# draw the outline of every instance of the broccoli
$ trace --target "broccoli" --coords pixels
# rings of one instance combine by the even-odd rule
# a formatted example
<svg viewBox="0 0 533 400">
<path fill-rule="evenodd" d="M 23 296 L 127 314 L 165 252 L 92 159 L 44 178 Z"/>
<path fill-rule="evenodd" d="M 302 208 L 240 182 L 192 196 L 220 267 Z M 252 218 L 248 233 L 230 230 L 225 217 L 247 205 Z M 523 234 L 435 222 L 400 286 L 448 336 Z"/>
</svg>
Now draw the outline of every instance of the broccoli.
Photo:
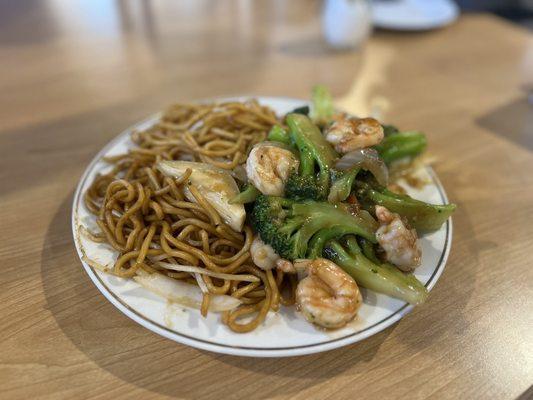
<svg viewBox="0 0 533 400">
<path fill-rule="evenodd" d="M 382 124 L 383 132 L 384 130 L 384 135 L 385 137 L 390 135 L 393 134 L 398 133 L 400 132 L 398 128 L 396 126 L 392 125 Z"/>
<path fill-rule="evenodd" d="M 373 219 L 351 214 L 340 205 L 335 205 L 325 202 L 306 201 L 300 203 L 290 199 L 272 196 L 258 195 L 252 211 L 252 222 L 254 229 L 265 243 L 270 244 L 280 256 L 289 260 L 301 258 L 316 258 L 322 256 L 322 250 L 328 240 L 337 239 L 348 234 L 360 235 L 372 243 L 376 243 L 375 232 L 378 226 Z"/>
<path fill-rule="evenodd" d="M 388 165 L 397 160 L 404 158 L 413 158 L 421 154 L 425 150 L 427 143 L 425 135 L 421 132 L 409 131 L 403 132 L 393 132 L 386 135 L 382 142 L 374 147 L 378 152 L 383 161 Z"/>
<path fill-rule="evenodd" d="M 381 205 L 407 219 L 410 225 L 420 232 L 434 231 L 441 227 L 456 209 L 456 204 L 451 204 L 439 205 L 431 204 L 418 200 L 414 199 L 407 195 L 403 195 L 395 193 L 382 186 L 361 181 L 356 181 L 357 193 L 357 197 L 364 208 L 370 211 L 374 211 L 375 205 Z"/>
<path fill-rule="evenodd" d="M 250 183 L 247 183 L 239 194 L 235 196 L 229 200 L 229 204 L 245 204 L 254 202 L 257 197 L 261 192 Z"/>
<path fill-rule="evenodd" d="M 337 156 L 334 150 L 324 138 L 317 126 L 313 124 L 309 118 L 303 115 L 294 113 L 287 115 L 286 120 L 290 130 L 291 141 L 295 144 L 299 151 L 300 161 L 299 171 L 294 171 L 290 174 L 285 187 L 285 194 L 287 198 L 298 200 L 310 199 L 315 200 L 325 200 L 329 193 L 330 179 L 330 171 Z"/>
<path fill-rule="evenodd" d="M 310 110 L 309 106 L 305 105 L 305 106 L 298 107 L 291 111 L 291 113 L 303 114 L 304 115 L 308 116 L 310 111 Z"/>
<path fill-rule="evenodd" d="M 324 126 L 330 122 L 335 111 L 332 97 L 327 87 L 322 85 L 318 85 L 312 88 L 312 105 L 311 116 L 313 120 L 317 125 Z"/>
<path fill-rule="evenodd" d="M 361 250 L 354 236 L 348 236 L 340 241 L 333 240 L 328 243 L 324 250 L 324 255 L 338 265 L 353 278 L 359 284 L 368 289 L 400 299 L 414 305 L 422 303 L 427 299 L 428 292 L 424 285 L 412 274 L 408 274 L 404 273 L 394 266 L 386 263 L 377 263 L 373 262 L 366 257 Z"/>
<path fill-rule="evenodd" d="M 269 141 L 273 141 L 282 143 L 288 145 L 290 145 L 290 138 L 289 134 L 285 129 L 278 125 L 274 125 L 269 132 L 267 138 Z"/>
</svg>

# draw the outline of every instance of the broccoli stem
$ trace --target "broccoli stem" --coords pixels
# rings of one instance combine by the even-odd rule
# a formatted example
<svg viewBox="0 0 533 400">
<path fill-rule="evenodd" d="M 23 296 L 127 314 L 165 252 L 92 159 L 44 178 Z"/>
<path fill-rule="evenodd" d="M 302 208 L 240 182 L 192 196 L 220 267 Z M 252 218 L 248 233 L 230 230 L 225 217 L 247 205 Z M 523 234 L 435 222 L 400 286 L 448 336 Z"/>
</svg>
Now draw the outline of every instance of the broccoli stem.
<svg viewBox="0 0 533 400">
<path fill-rule="evenodd" d="M 381 264 L 380 260 L 376 256 L 373 244 L 367 240 L 363 238 L 359 238 L 359 243 L 364 256 L 374 263 L 379 264 Z"/>
<path fill-rule="evenodd" d="M 267 138 L 268 140 L 283 143 L 287 145 L 291 145 L 291 140 L 288 131 L 287 131 L 280 126 L 278 125 L 274 125 L 269 132 Z"/>
<path fill-rule="evenodd" d="M 310 111 L 310 110 L 309 106 L 305 105 L 305 106 L 298 107 L 291 111 L 291 113 L 302 114 L 308 116 Z"/>
<path fill-rule="evenodd" d="M 358 197 L 367 209 L 371 209 L 376 205 L 380 205 L 385 207 L 389 210 L 407 218 L 409 224 L 417 230 L 423 232 L 437 230 L 449 218 L 456 208 L 456 204 L 439 205 L 435 205 L 416 200 L 406 195 L 401 195 L 394 193 L 383 187 L 372 187 L 368 184 L 363 182 L 356 182 L 358 189 Z"/>
<path fill-rule="evenodd" d="M 359 284 L 368 289 L 394 297 L 414 305 L 420 304 L 424 302 L 429 294 L 424 286 L 414 275 L 404 273 L 395 267 L 389 264 L 376 264 L 367 259 L 362 253 L 356 241 L 355 237 L 348 237 L 346 241 L 349 252 L 346 251 L 341 244 L 336 241 L 332 241 L 328 243 L 327 256 L 338 265 L 353 278 Z"/>
<path fill-rule="evenodd" d="M 309 243 L 307 254 L 307 258 L 311 259 L 322 258 L 323 251 L 329 241 L 336 238 L 340 238 L 345 235 L 351 234 L 350 229 L 344 226 L 332 226 L 334 227 L 323 229 L 321 230 L 314 235 Z"/>
<path fill-rule="evenodd" d="M 244 204 L 254 202 L 259 195 L 261 194 L 259 190 L 254 187 L 253 185 L 248 183 L 245 187 L 244 190 L 237 195 L 231 199 L 230 198 L 229 204 Z"/>
<path fill-rule="evenodd" d="M 314 258 L 307 254 L 309 250 L 314 254 L 321 254 L 322 250 L 318 247 L 325 245 L 326 239 L 337 238 L 347 234 L 355 234 L 361 236 L 374 243 L 376 242 L 375 232 L 376 227 L 372 222 L 355 215 L 349 214 L 344 210 L 334 205 L 327 203 L 321 203 L 310 202 L 306 203 L 294 204 L 292 208 L 294 217 L 305 216 L 306 220 L 297 234 L 296 239 L 296 253 L 300 258 L 305 256 Z M 313 243 L 312 239 L 315 234 L 320 235 Z"/>
<path fill-rule="evenodd" d="M 427 143 L 425 135 L 421 132 L 408 131 L 402 132 L 392 133 L 385 137 L 381 143 L 375 147 L 383 161 L 387 164 L 389 164 L 397 160 L 408 157 L 409 158 L 413 158 L 419 155 L 425 150 Z"/>
<path fill-rule="evenodd" d="M 313 176 L 315 171 L 315 163 L 313 158 L 311 154 L 307 151 L 301 151 L 300 154 L 300 164 L 299 171 L 302 176 Z"/>
<path fill-rule="evenodd" d="M 311 113 L 312 118 L 314 122 L 320 125 L 324 125 L 330 122 L 335 110 L 334 109 L 333 99 L 326 86 L 320 85 L 315 85 L 312 90 L 312 103 L 313 105 Z"/>
<path fill-rule="evenodd" d="M 383 126 L 384 136 L 387 136 L 400 132 L 398 128 L 396 126 L 388 124 L 384 124 L 383 123 L 382 128 Z"/>
<path fill-rule="evenodd" d="M 330 144 L 325 139 L 317 126 L 313 124 L 309 118 L 303 115 L 293 113 L 286 116 L 286 121 L 290 129 L 290 134 L 300 151 L 307 150 L 318 162 L 320 167 L 332 168 L 332 167 L 337 156 Z"/>
</svg>

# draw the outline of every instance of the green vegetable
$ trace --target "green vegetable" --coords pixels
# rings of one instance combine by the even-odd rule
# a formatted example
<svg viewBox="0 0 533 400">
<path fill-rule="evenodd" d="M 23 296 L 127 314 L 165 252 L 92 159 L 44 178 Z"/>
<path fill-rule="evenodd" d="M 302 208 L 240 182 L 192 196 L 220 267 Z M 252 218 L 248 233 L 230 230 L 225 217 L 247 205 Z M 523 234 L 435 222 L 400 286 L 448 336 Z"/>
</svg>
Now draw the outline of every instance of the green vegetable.
<svg viewBox="0 0 533 400">
<path fill-rule="evenodd" d="M 378 258 L 375 252 L 374 245 L 374 244 L 363 238 L 359 238 L 359 243 L 361 247 L 363 255 L 367 258 L 374 263 L 379 264 L 381 264 L 381 262 Z"/>
<path fill-rule="evenodd" d="M 414 275 L 404 273 L 395 267 L 389 264 L 380 264 L 374 263 L 365 257 L 358 245 L 355 237 L 349 236 L 343 241 L 344 246 L 337 241 L 333 241 L 329 242 L 325 250 L 326 257 L 330 259 L 338 265 L 353 278 L 359 284 L 368 289 L 400 299 L 414 305 L 422 303 L 426 300 L 428 294 L 427 290 L 424 286 Z"/>
<path fill-rule="evenodd" d="M 317 124 L 321 126 L 325 125 L 330 122 L 332 117 L 334 113 L 334 108 L 332 96 L 326 86 L 318 85 L 312 88 L 312 106 L 311 117 L 313 121 Z"/>
<path fill-rule="evenodd" d="M 339 205 L 335 205 L 325 202 L 306 201 L 301 203 L 292 200 L 279 197 L 260 195 L 255 202 L 252 212 L 252 223 L 255 231 L 259 233 L 262 240 L 273 247 L 276 252 L 282 257 L 291 260 L 299 258 L 315 258 L 321 255 L 323 247 L 327 240 L 339 238 L 347 234 L 355 234 L 363 237 L 372 242 L 376 242 L 375 233 L 377 225 L 373 220 L 364 219 L 359 216 L 350 214 L 346 209 Z"/>
<path fill-rule="evenodd" d="M 310 111 L 310 110 L 309 106 L 304 106 L 296 108 L 290 113 L 302 114 L 308 116 Z"/>
<path fill-rule="evenodd" d="M 272 141 L 283 143 L 287 145 L 291 145 L 291 140 L 289 134 L 285 129 L 278 125 L 274 125 L 271 129 L 268 134 L 267 140 Z"/>
<path fill-rule="evenodd" d="M 335 180 L 331 186 L 330 191 L 328 197 L 328 202 L 333 203 L 341 202 L 347 199 L 351 192 L 354 181 L 357 175 L 360 170 L 359 168 L 355 168 L 349 171 L 339 172 L 335 171 L 333 175 Z"/>
<path fill-rule="evenodd" d="M 382 142 L 374 147 L 378 152 L 380 156 L 387 165 L 395 161 L 404 158 L 413 158 L 419 155 L 425 150 L 427 143 L 424 133 L 411 131 L 409 132 L 401 132 L 393 133 L 385 137 Z"/>
<path fill-rule="evenodd" d="M 253 186 L 252 184 L 248 183 L 241 192 L 237 195 L 230 199 L 229 204 L 243 204 L 250 203 L 254 202 L 261 193 L 258 189 Z"/>
<path fill-rule="evenodd" d="M 385 136 L 388 136 L 395 133 L 399 133 L 400 132 L 398 128 L 396 126 L 392 125 L 382 125 L 382 126 L 384 133 Z"/>
<path fill-rule="evenodd" d="M 435 205 L 414 199 L 407 195 L 402 195 L 394 193 L 385 188 L 376 185 L 372 186 L 366 182 L 356 181 L 358 199 L 366 209 L 372 210 L 375 205 L 381 205 L 385 207 L 389 210 L 407 218 L 409 224 L 418 231 L 431 231 L 439 229 L 442 224 L 448 219 L 456 208 L 456 204 L 439 205 Z"/>
<path fill-rule="evenodd" d="M 333 149 L 325 139 L 316 125 L 306 116 L 299 114 L 290 114 L 285 118 L 290 130 L 291 141 L 295 144 L 299 151 L 300 162 L 299 171 L 294 171 L 290 174 L 285 187 L 285 193 L 288 198 L 300 200 L 307 199 L 320 200 L 324 200 L 327 196 L 329 192 L 330 178 L 330 171 L 333 165 L 337 155 Z M 318 173 L 316 170 L 318 166 Z"/>
</svg>

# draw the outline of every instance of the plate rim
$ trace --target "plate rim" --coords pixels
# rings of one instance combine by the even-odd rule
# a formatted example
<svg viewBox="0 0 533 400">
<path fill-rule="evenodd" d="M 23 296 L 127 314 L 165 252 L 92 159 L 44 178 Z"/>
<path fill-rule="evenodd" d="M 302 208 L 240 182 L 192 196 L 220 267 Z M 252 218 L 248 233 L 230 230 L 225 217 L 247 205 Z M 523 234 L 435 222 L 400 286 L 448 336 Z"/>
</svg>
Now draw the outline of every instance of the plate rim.
<svg viewBox="0 0 533 400">
<path fill-rule="evenodd" d="M 321 343 L 298 346 L 271 348 L 242 347 L 211 342 L 189 336 L 169 329 L 150 319 L 132 308 L 117 296 L 101 279 L 92 267 L 83 260 L 83 254 L 77 239 L 77 214 L 82 194 L 82 189 L 88 177 L 103 156 L 133 130 L 140 126 L 155 120 L 160 116 L 162 112 L 157 112 L 125 129 L 104 145 L 92 159 L 83 172 L 76 188 L 72 203 L 71 224 L 73 239 L 79 259 L 85 271 L 93 283 L 109 302 L 125 315 L 145 328 L 159 335 L 176 342 L 202 350 L 231 355 L 255 357 L 284 357 L 306 355 L 331 350 L 361 341 L 391 326 L 413 310 L 414 306 L 406 303 L 390 315 L 371 326 L 343 337 L 335 338 Z M 444 271 L 451 248 L 453 226 L 451 216 L 446 222 L 445 244 L 437 266 L 426 284 L 428 291 L 432 289 Z M 218 97 L 197 101 L 217 101 L 255 98 L 261 101 L 304 101 L 308 104 L 308 100 L 282 96 L 234 96 L 230 97 Z M 443 202 L 448 203 L 447 194 L 438 177 L 430 166 L 425 167 L 436 187 Z"/>
</svg>

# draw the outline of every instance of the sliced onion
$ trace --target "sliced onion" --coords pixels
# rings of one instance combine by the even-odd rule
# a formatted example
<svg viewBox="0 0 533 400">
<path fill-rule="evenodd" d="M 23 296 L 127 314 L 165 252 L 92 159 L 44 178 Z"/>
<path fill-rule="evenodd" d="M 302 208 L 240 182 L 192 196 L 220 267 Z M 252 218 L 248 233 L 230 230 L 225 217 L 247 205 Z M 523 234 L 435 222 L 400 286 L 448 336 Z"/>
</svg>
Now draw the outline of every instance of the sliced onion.
<svg viewBox="0 0 533 400">
<path fill-rule="evenodd" d="M 255 282 L 259 282 L 260 280 L 258 277 L 250 274 L 240 274 L 242 275 L 234 274 L 220 273 L 211 271 L 204 268 L 197 267 L 193 266 L 176 264 L 172 263 L 163 262 L 159 262 L 156 264 L 162 267 L 168 269 L 181 272 L 187 272 L 195 274 L 203 274 L 212 277 L 220 279 L 231 280 L 236 281 Z"/>
<path fill-rule="evenodd" d="M 366 222 L 376 230 L 377 230 L 379 226 L 377 222 L 374 218 L 368 211 L 362 209 L 357 212 L 357 216 L 358 216 L 363 220 Z"/>
<path fill-rule="evenodd" d="M 216 167 L 209 164 L 196 162 L 180 161 L 168 161 L 164 160 L 158 162 L 157 167 L 163 174 L 171 177 L 178 178 L 182 176 L 188 169 L 192 170 L 189 180 L 199 191 L 222 218 L 232 229 L 238 232 L 242 231 L 243 226 L 246 214 L 243 204 L 229 204 L 230 199 L 239 194 L 239 189 L 234 179 L 228 171 Z M 189 201 L 196 202 L 195 198 L 185 185 L 185 195 Z"/>
<path fill-rule="evenodd" d="M 365 169 L 371 172 L 379 183 L 384 186 L 387 186 L 388 182 L 388 170 L 385 164 L 378 154 L 376 150 L 369 148 L 360 149 L 347 153 L 337 161 L 335 168 L 342 171 L 358 167 Z"/>
<path fill-rule="evenodd" d="M 172 302 L 185 306 L 197 309 L 201 309 L 203 294 L 198 286 L 193 285 L 170 278 L 159 273 L 143 274 L 134 276 L 134 280 L 148 290 Z M 231 310 L 237 307 L 241 304 L 240 300 L 231 296 L 211 294 L 209 307 L 209 311 L 214 312 L 221 312 Z"/>
<path fill-rule="evenodd" d="M 111 269 L 109 267 L 102 264 L 96 261 L 91 259 L 84 255 L 81 258 L 83 262 L 84 262 L 91 267 L 101 271 L 107 273 L 111 272 Z"/>
<path fill-rule="evenodd" d="M 197 282 L 199 287 L 204 294 L 209 292 L 208 288 L 201 275 L 202 274 L 196 273 L 195 272 L 194 276 Z"/>
<path fill-rule="evenodd" d="M 243 165 L 237 165 L 234 169 L 230 171 L 231 175 L 237 180 L 243 183 L 247 183 L 248 179 L 247 176 L 246 171 Z"/>
</svg>

